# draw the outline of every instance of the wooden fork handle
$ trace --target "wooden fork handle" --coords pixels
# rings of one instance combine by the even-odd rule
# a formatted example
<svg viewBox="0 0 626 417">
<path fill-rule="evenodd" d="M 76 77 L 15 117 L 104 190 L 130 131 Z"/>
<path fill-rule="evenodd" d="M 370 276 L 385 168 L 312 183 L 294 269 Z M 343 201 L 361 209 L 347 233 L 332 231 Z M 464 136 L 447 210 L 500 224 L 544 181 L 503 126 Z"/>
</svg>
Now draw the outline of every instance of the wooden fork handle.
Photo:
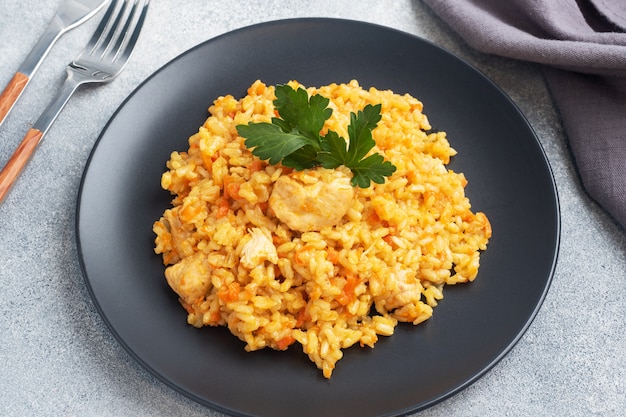
<svg viewBox="0 0 626 417">
<path fill-rule="evenodd" d="M 21 72 L 16 72 L 0 96 L 0 124 L 1 124 L 19 97 L 29 81 L 29 77 Z"/>
<path fill-rule="evenodd" d="M 17 179 L 24 168 L 30 159 L 41 140 L 43 135 L 42 131 L 31 127 L 16 150 L 0 173 L 0 203 L 2 202 L 10 190 L 13 184 Z"/>
</svg>

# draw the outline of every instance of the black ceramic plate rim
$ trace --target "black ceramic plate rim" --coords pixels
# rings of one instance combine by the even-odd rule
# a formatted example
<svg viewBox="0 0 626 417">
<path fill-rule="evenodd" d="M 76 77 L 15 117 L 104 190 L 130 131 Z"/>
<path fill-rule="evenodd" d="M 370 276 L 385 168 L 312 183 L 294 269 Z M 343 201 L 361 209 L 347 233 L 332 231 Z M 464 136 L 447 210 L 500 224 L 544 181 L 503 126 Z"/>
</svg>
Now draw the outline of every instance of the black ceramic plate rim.
<svg viewBox="0 0 626 417">
<path fill-rule="evenodd" d="M 549 288 L 557 259 L 560 235 L 560 216 L 556 186 L 547 157 L 538 139 L 522 113 L 501 89 L 480 72 L 464 61 L 427 40 L 396 30 L 374 24 L 347 20 L 320 18 L 306 18 L 275 21 L 254 25 L 235 30 L 211 39 L 190 49 L 172 60 L 155 72 L 131 93 L 115 112 L 103 130 L 90 155 L 82 178 L 78 197 L 76 225 L 77 229 L 77 241 L 84 278 L 95 305 L 104 321 L 121 345 L 143 366 L 167 385 L 198 402 L 223 412 L 243 416 L 258 415 L 253 411 L 239 409 L 236 404 L 209 399 L 184 387 L 155 367 L 134 349 L 117 330 L 116 325 L 109 320 L 109 311 L 101 305 L 100 294 L 95 289 L 89 275 L 89 266 L 85 260 L 83 252 L 85 240 L 81 231 L 81 211 L 85 190 L 85 183 L 94 158 L 103 139 L 118 117 L 141 90 L 145 88 L 157 77 L 169 68 L 176 65 L 181 59 L 197 53 L 208 45 L 229 38 L 236 39 L 238 36 L 278 25 L 306 25 L 321 26 L 338 24 L 363 28 L 370 31 L 385 33 L 391 36 L 402 36 L 417 44 L 437 49 L 437 53 L 444 55 L 446 59 L 456 60 L 466 66 L 465 71 L 474 72 L 473 77 L 481 78 L 490 88 L 499 93 L 510 108 L 526 124 L 533 147 L 538 151 L 542 159 L 553 194 L 549 197 L 554 199 L 553 228 L 549 233 L 554 240 L 554 246 L 549 266 L 545 271 L 544 283 L 540 294 L 533 300 L 534 306 L 517 332 L 516 336 L 501 346 L 500 353 L 486 361 L 473 375 L 441 392 L 434 394 L 428 399 L 398 408 L 390 405 L 387 411 L 378 412 L 376 416 L 401 415 L 425 409 L 461 391 L 482 376 L 505 356 L 519 340 L 530 326 L 541 306 Z M 424 102 L 428 113 L 428 102 Z M 435 317 L 438 312 L 439 306 L 435 311 Z"/>
</svg>

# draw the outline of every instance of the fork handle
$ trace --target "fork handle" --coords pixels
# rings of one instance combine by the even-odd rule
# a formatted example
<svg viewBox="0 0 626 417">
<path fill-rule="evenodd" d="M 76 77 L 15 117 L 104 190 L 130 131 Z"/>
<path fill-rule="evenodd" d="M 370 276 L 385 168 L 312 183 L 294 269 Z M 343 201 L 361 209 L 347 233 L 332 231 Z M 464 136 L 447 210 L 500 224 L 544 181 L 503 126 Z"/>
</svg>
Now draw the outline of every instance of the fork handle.
<svg viewBox="0 0 626 417">
<path fill-rule="evenodd" d="M 61 111 L 78 86 L 85 82 L 85 80 L 76 76 L 73 71 L 68 70 L 66 79 L 60 89 L 35 123 L 28 131 L 15 151 L 5 166 L 0 173 L 0 204 L 2 202 L 41 142 L 44 136 L 54 122 Z"/>
<path fill-rule="evenodd" d="M 17 71 L 9 82 L 0 96 L 0 124 L 1 124 L 19 97 L 31 78 L 24 73 Z"/>
<path fill-rule="evenodd" d="M 24 137 L 22 141 L 0 173 L 0 203 L 2 202 L 16 180 L 25 166 L 30 159 L 41 140 L 43 136 L 43 132 L 35 128 L 31 128 Z"/>
<path fill-rule="evenodd" d="M 55 15 L 37 42 L 29 53 L 5 88 L 0 96 L 0 126 L 43 61 L 51 49 L 53 45 L 65 31 L 69 30 L 62 19 Z"/>
</svg>

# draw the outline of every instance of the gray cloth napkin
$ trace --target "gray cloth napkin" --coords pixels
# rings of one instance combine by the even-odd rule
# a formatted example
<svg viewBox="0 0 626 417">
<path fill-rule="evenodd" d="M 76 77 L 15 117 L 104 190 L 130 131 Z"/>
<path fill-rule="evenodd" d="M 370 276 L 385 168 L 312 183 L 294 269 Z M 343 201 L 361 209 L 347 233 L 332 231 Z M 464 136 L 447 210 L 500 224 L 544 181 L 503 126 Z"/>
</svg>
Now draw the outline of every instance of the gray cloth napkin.
<svg viewBox="0 0 626 417">
<path fill-rule="evenodd" d="M 547 82 L 562 119 L 581 180 L 589 194 L 626 229 L 626 0 L 422 0 L 473 47 L 483 52 L 542 64 Z"/>
</svg>

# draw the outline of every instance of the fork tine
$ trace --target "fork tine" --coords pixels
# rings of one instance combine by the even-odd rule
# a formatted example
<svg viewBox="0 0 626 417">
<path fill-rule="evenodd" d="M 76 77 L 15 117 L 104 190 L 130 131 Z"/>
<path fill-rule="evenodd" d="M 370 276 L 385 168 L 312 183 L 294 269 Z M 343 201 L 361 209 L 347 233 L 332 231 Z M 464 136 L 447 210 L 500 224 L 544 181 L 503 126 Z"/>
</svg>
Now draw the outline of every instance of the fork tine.
<svg viewBox="0 0 626 417">
<path fill-rule="evenodd" d="M 98 39 L 95 46 L 91 52 L 91 54 L 99 58 L 105 57 L 114 41 L 118 39 L 123 32 L 120 28 L 121 22 L 125 21 L 125 24 L 128 24 L 129 18 L 122 20 L 125 16 L 125 11 L 129 4 L 135 0 L 121 0 L 122 5 L 116 10 L 117 14 L 113 20 L 110 15 L 105 30 Z M 118 5 L 113 3 L 111 7 L 117 6 Z"/>
<path fill-rule="evenodd" d="M 128 16 L 124 27 L 119 35 L 118 39 L 114 46 L 111 48 L 109 53 L 113 54 L 112 60 L 115 61 L 119 58 L 127 60 L 133 50 L 139 36 L 147 11 L 149 0 L 139 0 L 137 1 L 133 1 L 132 9 L 128 12 Z"/>
<path fill-rule="evenodd" d="M 106 12 L 99 26 L 92 37 L 84 51 L 84 53 L 97 59 L 105 59 L 113 64 L 119 59 L 128 60 L 136 43 L 148 10 L 149 0 L 113 0 Z"/>
<path fill-rule="evenodd" d="M 103 17 L 91 38 L 86 46 L 84 50 L 92 52 L 99 46 L 106 35 L 111 32 L 110 28 L 112 20 L 112 16 L 121 0 L 113 0 L 110 4 Z"/>
<path fill-rule="evenodd" d="M 122 59 L 128 59 L 132 53 L 132 52 L 139 37 L 144 21 L 146 17 L 149 4 L 151 0 L 145 0 L 141 9 L 141 13 L 138 18 L 134 28 L 129 38 L 125 48 L 122 53 Z"/>
</svg>

